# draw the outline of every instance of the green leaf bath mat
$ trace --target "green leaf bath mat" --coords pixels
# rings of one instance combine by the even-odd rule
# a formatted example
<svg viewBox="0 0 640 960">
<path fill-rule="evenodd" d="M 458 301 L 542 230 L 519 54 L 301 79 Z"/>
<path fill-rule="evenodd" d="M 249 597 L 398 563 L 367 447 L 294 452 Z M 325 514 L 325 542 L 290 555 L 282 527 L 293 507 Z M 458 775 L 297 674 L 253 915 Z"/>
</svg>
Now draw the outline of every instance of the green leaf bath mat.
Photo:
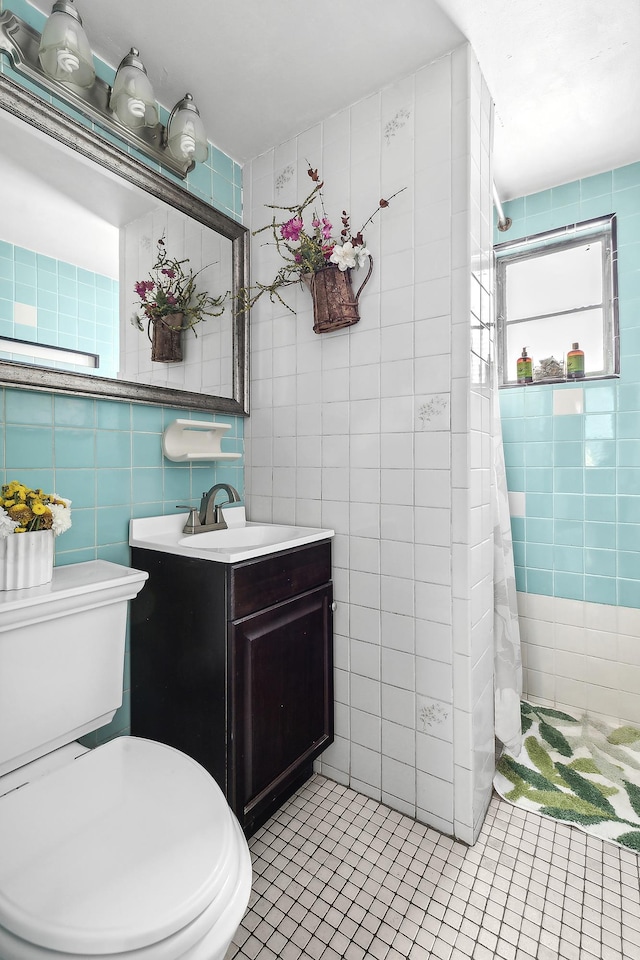
<svg viewBox="0 0 640 960">
<path fill-rule="evenodd" d="M 517 757 L 505 751 L 499 761 L 494 779 L 494 787 L 502 797 L 515 805 L 576 826 L 600 838 L 640 852 L 640 729 L 630 726 L 614 726 L 585 715 L 578 719 L 564 712 L 521 702 L 523 748 Z"/>
</svg>

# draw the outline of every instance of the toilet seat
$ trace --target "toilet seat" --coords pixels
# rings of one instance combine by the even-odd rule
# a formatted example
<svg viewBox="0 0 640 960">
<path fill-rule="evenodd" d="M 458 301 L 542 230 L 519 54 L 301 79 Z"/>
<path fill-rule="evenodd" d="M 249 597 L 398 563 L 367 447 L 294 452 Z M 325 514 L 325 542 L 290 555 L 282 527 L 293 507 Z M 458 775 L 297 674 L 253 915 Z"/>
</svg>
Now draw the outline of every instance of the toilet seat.
<svg viewBox="0 0 640 960">
<path fill-rule="evenodd" d="M 217 784 L 199 764 L 169 746 L 137 738 L 120 737 L 0 799 L 0 932 L 12 943 L 10 957 L 41 958 L 56 950 L 56 957 L 104 956 L 171 958 L 183 956 L 232 907 L 238 924 L 247 904 L 250 882 L 250 862 L 245 839 Z"/>
</svg>

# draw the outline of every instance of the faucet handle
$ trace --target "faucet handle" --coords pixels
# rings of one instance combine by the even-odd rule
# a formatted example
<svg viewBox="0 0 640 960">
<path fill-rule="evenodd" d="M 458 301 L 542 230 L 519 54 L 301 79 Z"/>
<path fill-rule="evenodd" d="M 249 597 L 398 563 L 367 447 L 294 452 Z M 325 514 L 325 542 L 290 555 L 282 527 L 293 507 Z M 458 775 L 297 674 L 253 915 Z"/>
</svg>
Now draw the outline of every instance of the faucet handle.
<svg viewBox="0 0 640 960">
<path fill-rule="evenodd" d="M 187 505 L 176 505 L 176 509 L 185 509 L 189 510 L 189 516 L 183 528 L 183 533 L 188 534 L 193 534 L 200 525 L 199 513 L 197 509 Z"/>
</svg>

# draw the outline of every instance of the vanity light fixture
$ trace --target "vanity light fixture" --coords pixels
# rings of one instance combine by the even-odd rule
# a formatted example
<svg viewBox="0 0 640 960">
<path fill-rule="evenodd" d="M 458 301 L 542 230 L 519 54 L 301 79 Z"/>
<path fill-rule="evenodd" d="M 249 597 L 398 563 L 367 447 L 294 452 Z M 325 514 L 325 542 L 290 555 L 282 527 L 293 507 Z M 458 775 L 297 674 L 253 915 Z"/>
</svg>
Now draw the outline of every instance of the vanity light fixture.
<svg viewBox="0 0 640 960">
<path fill-rule="evenodd" d="M 198 110 L 190 93 L 186 93 L 184 98 L 175 105 L 170 115 L 166 132 L 166 148 L 177 161 L 188 161 L 205 162 L 208 156 L 208 144 L 203 124 Z"/>
<path fill-rule="evenodd" d="M 109 106 L 123 124 L 131 129 L 136 129 L 144 126 L 153 127 L 158 124 L 159 118 L 152 86 L 138 50 L 133 47 L 123 59 L 118 67 L 110 97 Z"/>
<path fill-rule="evenodd" d="M 81 18 L 72 0 L 56 0 L 41 36 L 38 52 L 40 64 L 48 77 L 61 82 L 71 82 L 80 87 L 91 87 L 95 78 L 95 73 L 90 45 L 83 28 Z"/>
<path fill-rule="evenodd" d="M 202 120 L 190 94 L 177 103 L 171 112 L 166 129 L 160 122 L 151 84 L 137 50 L 133 47 L 120 64 L 112 87 L 95 74 L 90 46 L 82 27 L 82 22 L 72 0 L 55 0 L 51 14 L 45 25 L 42 35 L 10 11 L 0 12 L 0 55 L 7 54 L 14 69 L 55 99 L 62 100 L 107 131 L 183 179 L 198 162 L 204 162 L 208 156 L 208 144 Z"/>
</svg>

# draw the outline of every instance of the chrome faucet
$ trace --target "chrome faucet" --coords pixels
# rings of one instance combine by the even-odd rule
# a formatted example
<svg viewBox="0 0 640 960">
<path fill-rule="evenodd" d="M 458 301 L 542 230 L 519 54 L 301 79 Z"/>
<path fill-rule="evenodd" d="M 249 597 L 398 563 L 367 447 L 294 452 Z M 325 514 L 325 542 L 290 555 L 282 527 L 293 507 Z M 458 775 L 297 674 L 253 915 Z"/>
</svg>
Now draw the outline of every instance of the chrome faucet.
<svg viewBox="0 0 640 960">
<path fill-rule="evenodd" d="M 195 508 L 185 507 L 190 510 L 189 516 L 183 530 L 183 534 L 194 534 L 206 531 L 227 529 L 227 525 L 222 512 L 222 507 L 230 503 L 238 503 L 241 499 L 236 489 L 231 485 L 224 483 L 216 483 L 208 492 L 203 493 L 199 510 Z M 228 499 L 219 504 L 214 503 L 216 496 L 221 490 L 227 493 Z"/>
</svg>

